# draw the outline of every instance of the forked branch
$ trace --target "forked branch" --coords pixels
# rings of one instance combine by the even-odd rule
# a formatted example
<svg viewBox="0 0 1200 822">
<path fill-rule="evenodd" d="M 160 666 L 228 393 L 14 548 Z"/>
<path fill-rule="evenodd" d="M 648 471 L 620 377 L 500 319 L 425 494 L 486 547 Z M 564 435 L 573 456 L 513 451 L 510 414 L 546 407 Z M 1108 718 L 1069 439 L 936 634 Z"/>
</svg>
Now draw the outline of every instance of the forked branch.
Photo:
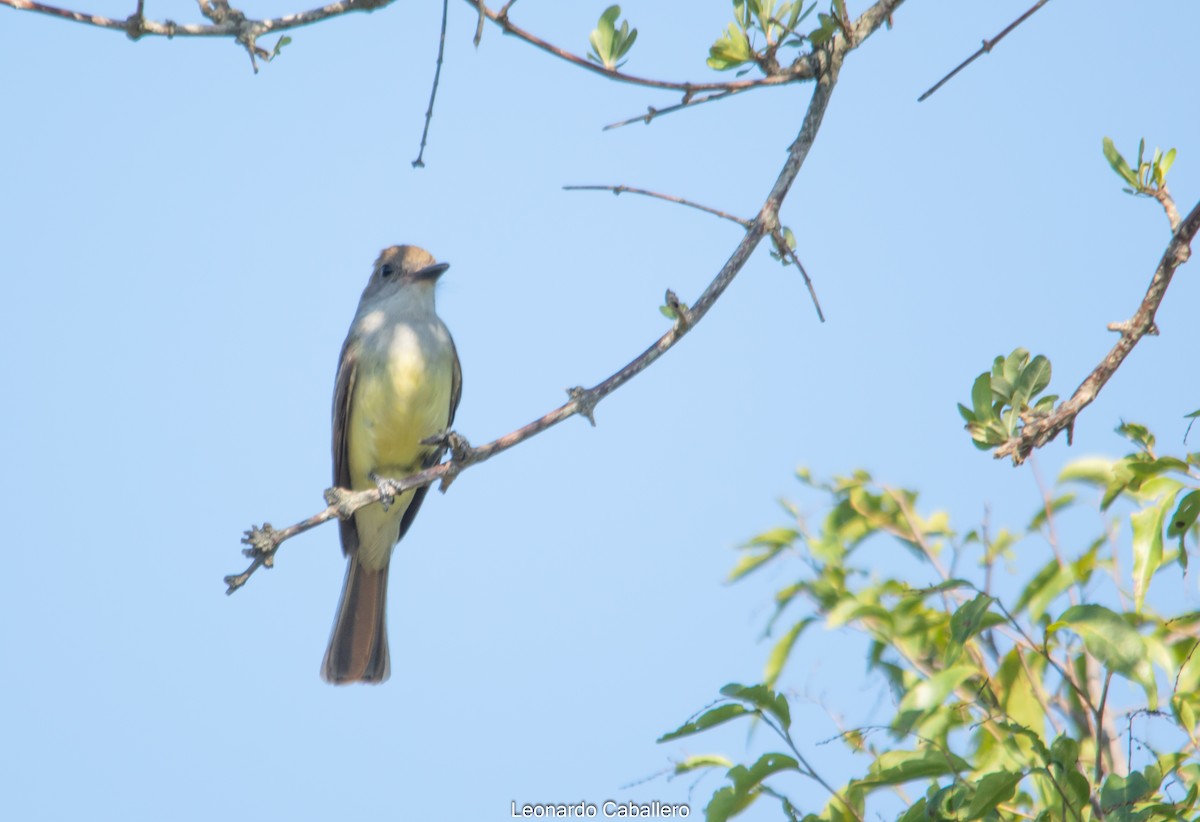
<svg viewBox="0 0 1200 822">
<path fill-rule="evenodd" d="M 332 488 L 327 494 L 328 507 L 313 516 L 279 531 L 267 525 L 250 529 L 242 541 L 250 547 L 244 552 L 253 562 L 243 573 L 225 577 L 229 594 L 241 587 L 258 568 L 272 565 L 275 553 L 284 541 L 331 519 L 350 516 L 361 507 L 378 502 L 385 496 L 441 480 L 443 487 L 469 466 L 488 459 L 578 413 L 590 419 L 596 404 L 654 363 L 700 321 L 748 261 L 761 240 L 779 228 L 778 213 L 815 140 L 846 54 L 866 41 L 904 0 L 879 0 L 855 22 L 853 39 L 836 34 L 816 56 L 821 69 L 798 135 L 789 148 L 787 158 L 763 204 L 723 266 L 690 308 L 679 307 L 680 313 L 672 327 L 635 359 L 594 387 L 571 389 L 569 401 L 530 423 L 476 449 L 463 444 L 449 461 L 408 477 L 381 484 L 387 487 L 353 491 Z"/>
<path fill-rule="evenodd" d="M 1159 333 L 1154 319 L 1176 269 L 1190 258 L 1192 241 L 1200 227 L 1200 201 L 1181 222 L 1172 202 L 1165 210 L 1173 225 L 1173 235 L 1162 256 L 1143 299 L 1134 315 L 1127 321 L 1110 325 L 1109 329 L 1120 333 L 1120 337 L 1110 351 L 1079 386 L 1071 397 L 1046 416 L 1028 420 L 1019 434 L 997 448 L 994 455 L 998 459 L 1010 456 L 1015 466 L 1021 464 L 1034 449 L 1042 447 L 1066 429 L 1070 444 L 1076 418 L 1083 409 L 1091 403 L 1140 340 L 1146 335 Z M 1170 199 L 1164 191 L 1163 198 Z"/>
</svg>

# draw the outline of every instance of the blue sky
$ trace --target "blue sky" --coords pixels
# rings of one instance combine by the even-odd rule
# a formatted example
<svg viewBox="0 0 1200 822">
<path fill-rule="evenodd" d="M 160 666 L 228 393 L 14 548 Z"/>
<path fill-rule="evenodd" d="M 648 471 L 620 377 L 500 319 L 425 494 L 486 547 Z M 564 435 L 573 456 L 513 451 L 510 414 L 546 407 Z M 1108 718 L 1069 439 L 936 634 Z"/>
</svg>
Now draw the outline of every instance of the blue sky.
<svg viewBox="0 0 1200 822">
<path fill-rule="evenodd" d="M 994 356 L 1021 345 L 1052 358 L 1055 391 L 1066 396 L 1114 341 L 1104 325 L 1131 315 L 1170 236 L 1159 207 L 1125 196 L 1100 154 L 1101 139 L 1179 148 L 1170 184 L 1184 212 L 1200 197 L 1200 116 L 1183 79 L 1197 72 L 1195 3 L 1158 4 L 1149 23 L 1119 4 L 1052 3 L 925 104 L 916 97 L 1030 2 L 910 3 L 846 64 L 821 134 L 783 210 L 829 320 L 819 325 L 798 275 L 759 252 L 700 326 L 660 362 L 598 407 L 596 429 L 576 418 L 461 476 L 447 495 L 432 494 L 394 558 L 389 604 L 393 679 L 381 688 L 330 688 L 317 675 L 344 570 L 332 525 L 287 543 L 273 568 L 227 599 L 221 577 L 244 567 L 238 537 L 253 522 L 289 523 L 319 511 L 329 478 L 329 405 L 338 348 L 379 248 L 409 241 L 452 263 L 438 298 L 463 360 L 464 390 L 455 428 L 477 444 L 512 430 L 562 402 L 565 387 L 599 382 L 661 334 L 664 289 L 691 303 L 737 244 L 738 227 L 680 207 L 629 196 L 563 192 L 563 184 L 625 184 L 660 190 L 750 217 L 760 206 L 800 125 L 809 87 L 759 91 L 613 132 L 600 127 L 677 98 L 582 73 L 488 27 L 476 51 L 472 9 L 452 2 L 441 90 L 423 171 L 412 169 L 433 70 L 440 4 L 408 2 L 296 32 L 282 58 L 252 75 L 245 54 L 224 40 L 142 40 L 5 9 L 0 34 L 2 140 L 0 370 L 11 399 L 0 408 L 7 522 L 0 602 L 8 675 L 2 705 L 8 819 L 508 819 L 511 803 L 651 799 L 702 806 L 719 781 L 645 780 L 688 753 L 747 754 L 745 728 L 660 746 L 654 742 L 732 681 L 758 681 L 769 644 L 758 640 L 781 574 L 724 586 L 738 542 L 787 520 L 777 500 L 802 496 L 792 472 L 804 464 L 821 476 L 862 467 L 948 511 L 964 531 L 989 507 L 993 523 L 1023 524 L 1038 501 L 1033 478 L 972 448 L 954 408 Z M 1048 478 L 1070 457 L 1125 451 L 1112 429 L 1122 417 L 1151 424 L 1166 449 L 1182 450 L 1183 415 L 1200 405 L 1189 368 L 1200 345 L 1195 262 L 1180 270 L 1158 318 L 1163 335 L 1145 340 L 1078 425 L 1073 449 L 1057 440 L 1036 461 Z M 880 696 L 864 675 L 861 648 L 841 633 L 806 633 L 781 684 L 801 695 L 799 738 L 845 778 L 823 740 L 837 732 L 821 704 L 856 722 Z M 623 4 L 639 35 L 628 70 L 673 79 L 714 79 L 703 60 L 731 10 L 717 1 Z M 519 24 L 580 52 L 604 4 L 521 2 L 511 12 Z M 818 788 L 800 781 L 786 786 L 808 808 L 825 802 Z M 148 5 L 147 14 L 190 20 L 194 8 Z M 123 19 L 131 7 L 110 0 L 87 9 Z M 264 16 L 294 9 L 277 2 L 246 10 Z M 778 818 L 766 804 L 745 818 Z"/>
</svg>

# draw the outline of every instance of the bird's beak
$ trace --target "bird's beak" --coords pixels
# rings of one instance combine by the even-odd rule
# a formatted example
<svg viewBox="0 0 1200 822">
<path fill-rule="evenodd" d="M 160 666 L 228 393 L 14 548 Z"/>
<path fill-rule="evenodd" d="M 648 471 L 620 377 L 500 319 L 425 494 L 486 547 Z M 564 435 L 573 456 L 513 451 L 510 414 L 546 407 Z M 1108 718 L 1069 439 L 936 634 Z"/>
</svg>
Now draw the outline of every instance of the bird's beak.
<svg viewBox="0 0 1200 822">
<path fill-rule="evenodd" d="M 427 281 L 435 281 L 449 268 L 449 264 L 443 262 L 434 264 L 418 270 L 411 275 L 411 280 L 415 282 Z"/>
</svg>

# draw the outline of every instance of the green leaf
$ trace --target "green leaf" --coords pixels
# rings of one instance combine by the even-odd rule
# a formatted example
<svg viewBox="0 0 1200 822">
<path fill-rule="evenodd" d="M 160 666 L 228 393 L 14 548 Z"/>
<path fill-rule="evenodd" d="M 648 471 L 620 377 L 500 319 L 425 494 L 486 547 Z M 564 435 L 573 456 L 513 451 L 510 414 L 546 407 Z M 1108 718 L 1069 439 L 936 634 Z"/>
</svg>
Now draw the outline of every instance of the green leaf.
<svg viewBox="0 0 1200 822">
<path fill-rule="evenodd" d="M 950 623 L 951 635 L 946 663 L 949 667 L 959 658 L 967 641 L 976 635 L 984 625 L 984 621 L 991 604 L 996 600 L 992 597 L 981 593 L 958 608 L 951 617 Z"/>
<path fill-rule="evenodd" d="M 1149 649 L 1144 638 L 1127 622 L 1120 616 L 1104 606 L 1092 604 L 1069 607 L 1057 621 L 1047 628 L 1047 633 L 1066 627 L 1080 636 L 1091 654 L 1110 670 L 1141 685 L 1145 691 L 1152 710 L 1157 709 L 1157 690 L 1152 667 L 1148 658 Z"/>
<path fill-rule="evenodd" d="M 620 14 L 620 5 L 612 5 L 602 13 L 595 28 L 588 39 L 593 49 L 589 56 L 593 61 L 611 69 L 613 65 L 613 47 L 615 36 L 615 23 Z"/>
<path fill-rule="evenodd" d="M 947 668 L 920 682 L 908 691 L 900 704 L 894 726 L 895 731 L 900 734 L 908 734 L 925 715 L 941 706 L 953 690 L 977 671 L 973 665 L 964 664 Z"/>
<path fill-rule="evenodd" d="M 751 61 L 753 57 L 753 51 L 745 32 L 734 24 L 730 24 L 725 32 L 710 48 L 710 54 L 706 63 L 715 70 L 722 71 L 735 68 Z"/>
<path fill-rule="evenodd" d="M 1047 416 L 1053 412 L 1055 405 L 1059 398 L 1059 395 L 1048 395 L 1039 398 L 1034 407 L 1034 411 L 1041 416 Z"/>
<path fill-rule="evenodd" d="M 991 381 L 991 376 L 987 371 L 978 376 L 973 385 L 971 394 L 973 408 L 976 420 L 981 422 L 993 418 L 992 407 L 992 399 L 993 395 Z"/>
<path fill-rule="evenodd" d="M 1070 737 L 1065 735 L 1061 735 L 1053 741 L 1050 750 L 1050 761 L 1059 765 L 1065 770 L 1071 770 L 1075 768 L 1078 761 L 1080 750 L 1079 742 Z"/>
<path fill-rule="evenodd" d="M 1065 493 L 1040 506 L 1031 520 L 1027 530 L 1031 533 L 1037 532 L 1042 526 L 1046 524 L 1050 517 L 1069 507 L 1075 503 L 1077 498 L 1074 493 Z"/>
<path fill-rule="evenodd" d="M 925 597 L 951 590 L 956 590 L 964 588 L 974 589 L 974 585 L 968 580 L 960 578 L 950 578 L 934 585 L 923 588 L 913 590 L 912 593 Z"/>
<path fill-rule="evenodd" d="M 1075 580 L 1070 568 L 1060 565 L 1057 559 L 1051 559 L 1043 567 L 1022 592 L 1013 613 L 1019 613 L 1028 606 L 1030 619 L 1039 620 L 1056 598 L 1069 588 Z"/>
<path fill-rule="evenodd" d="M 1189 493 L 1183 497 L 1169 521 L 1167 536 L 1171 538 L 1182 537 L 1195 523 L 1200 513 L 1200 490 Z"/>
<path fill-rule="evenodd" d="M 1105 812 L 1124 806 L 1129 806 L 1146 797 L 1152 790 L 1141 772 L 1135 771 L 1125 777 L 1115 774 L 1110 774 L 1105 780 L 1100 792 L 1100 803 Z"/>
<path fill-rule="evenodd" d="M 925 797 L 921 797 L 917 802 L 910 806 L 906 812 L 895 821 L 898 822 L 925 822 L 932 818 L 929 814 L 929 810 L 927 806 L 927 801 Z"/>
<path fill-rule="evenodd" d="M 741 793 L 747 793 L 757 787 L 767 778 L 773 774 L 788 770 L 799 771 L 798 761 L 782 753 L 768 753 L 763 755 L 748 769 L 736 767 L 730 770 L 728 776 L 733 781 L 735 790 Z"/>
<path fill-rule="evenodd" d="M 1163 552 L 1163 527 L 1168 507 L 1174 502 L 1174 494 L 1163 498 L 1155 505 L 1132 514 L 1131 519 L 1133 534 L 1133 574 L 1135 611 L 1140 613 L 1144 603 L 1146 592 L 1154 575 L 1162 564 Z"/>
<path fill-rule="evenodd" d="M 791 722 L 789 706 L 785 698 L 764 685 L 745 686 L 735 683 L 731 683 L 720 689 L 720 693 L 725 696 L 755 706 L 765 713 L 772 715 L 779 721 L 783 730 L 788 730 Z"/>
<path fill-rule="evenodd" d="M 867 776 L 858 783 L 864 785 L 896 785 L 919 779 L 928 779 L 971 770 L 970 764 L 953 753 L 929 749 L 915 751 L 894 750 L 884 752 L 870 765 Z"/>
<path fill-rule="evenodd" d="M 627 21 L 623 21 L 618 38 L 618 45 L 615 56 L 616 61 L 620 61 L 629 52 L 636 41 L 638 32 L 636 28 L 631 30 Z"/>
<path fill-rule="evenodd" d="M 674 774 L 678 775 L 706 768 L 721 768 L 728 769 L 734 764 L 725 757 L 720 755 L 709 754 L 707 755 L 696 755 L 690 756 L 675 764 Z"/>
<path fill-rule="evenodd" d="M 696 719 L 685 723 L 675 730 L 660 737 L 656 741 L 660 743 L 695 734 L 737 718 L 754 713 L 742 705 L 734 703 L 726 703 L 707 710 Z"/>
<path fill-rule="evenodd" d="M 776 527 L 755 536 L 749 540 L 748 545 L 753 546 L 787 547 L 800 538 L 800 534 L 796 529 L 787 527 Z"/>
<path fill-rule="evenodd" d="M 967 810 L 966 817 L 970 819 L 982 819 L 987 814 L 995 809 L 999 804 L 1008 800 L 1015 794 L 1016 788 L 1025 775 L 1021 773 L 999 770 L 985 775 L 977 784 L 974 796 Z"/>
<path fill-rule="evenodd" d="M 1021 372 L 1029 361 L 1030 357 L 1030 352 L 1022 347 L 1018 347 L 1013 350 L 1003 362 L 1003 371 L 1002 376 L 1009 384 L 1015 384 Z"/>
<path fill-rule="evenodd" d="M 739 793 L 732 787 L 724 787 L 714 793 L 705 809 L 705 822 L 723 822 L 743 811 L 758 798 L 759 793 L 755 792 L 749 795 Z"/>
<path fill-rule="evenodd" d="M 773 647 L 767 661 L 764 672 L 764 682 L 767 687 L 773 687 L 789 657 L 793 647 L 800 634 L 811 624 L 816 620 L 813 616 L 798 621 Z"/>
<path fill-rule="evenodd" d="M 1022 367 L 1013 382 L 1013 395 L 1011 405 L 1019 411 L 1023 410 L 1028 406 L 1030 399 L 1038 394 L 1048 386 L 1051 376 L 1051 366 L 1049 360 L 1042 355 L 1038 355 L 1026 365 Z"/>
<path fill-rule="evenodd" d="M 1188 469 L 1187 463 L 1174 457 L 1165 456 L 1149 461 L 1133 461 L 1128 464 L 1128 468 L 1134 476 L 1143 479 L 1172 471 L 1187 473 Z"/>
<path fill-rule="evenodd" d="M 1135 189 L 1139 187 L 1139 181 L 1127 162 L 1117 150 L 1111 138 L 1105 136 L 1102 144 L 1104 156 L 1114 171 Z"/>
<path fill-rule="evenodd" d="M 1146 426 L 1136 423 L 1122 421 L 1122 423 L 1116 428 L 1117 433 L 1138 445 L 1141 450 L 1148 452 L 1155 446 L 1155 438 Z"/>
<path fill-rule="evenodd" d="M 1099 487 L 1107 487 L 1112 480 L 1113 460 L 1099 457 L 1092 457 L 1072 461 L 1063 468 L 1058 477 L 1058 482 L 1063 483 L 1073 481 L 1080 482 Z"/>
<path fill-rule="evenodd" d="M 808 37 L 811 43 L 815 46 L 823 44 L 829 40 L 836 32 L 838 27 L 837 22 L 832 16 L 821 13 L 818 13 L 819 28 L 810 33 Z"/>
<path fill-rule="evenodd" d="M 1166 174 L 1168 173 L 1174 162 L 1176 157 L 1176 149 L 1174 148 L 1168 150 L 1159 164 L 1159 171 L 1161 180 L 1165 180 Z"/>
<path fill-rule="evenodd" d="M 612 5 L 603 12 L 589 38 L 592 49 L 587 58 L 611 70 L 615 70 L 623 56 L 627 54 L 636 40 L 638 30 L 629 28 L 628 21 L 623 21 L 619 30 L 616 27 L 616 22 L 620 15 L 620 5 Z"/>
</svg>

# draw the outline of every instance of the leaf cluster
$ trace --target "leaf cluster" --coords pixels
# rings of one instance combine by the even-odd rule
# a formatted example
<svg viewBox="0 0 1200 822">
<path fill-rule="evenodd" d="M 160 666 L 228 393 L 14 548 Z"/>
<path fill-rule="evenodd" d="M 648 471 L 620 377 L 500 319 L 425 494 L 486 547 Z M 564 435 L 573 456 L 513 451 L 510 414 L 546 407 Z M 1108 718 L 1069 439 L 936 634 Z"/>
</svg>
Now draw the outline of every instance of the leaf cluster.
<svg viewBox="0 0 1200 822">
<path fill-rule="evenodd" d="M 590 49 L 587 55 L 588 59 L 603 66 L 609 70 L 615 70 L 624 65 L 624 58 L 632 48 L 637 39 L 637 28 L 631 28 L 627 20 L 621 21 L 620 28 L 616 25 L 621 13 L 620 5 L 612 5 L 605 10 L 599 18 L 597 26 L 589 36 Z"/>
<path fill-rule="evenodd" d="M 795 62 L 805 57 L 805 42 L 814 47 L 826 41 L 844 25 L 848 18 L 844 0 L 834 0 L 830 14 L 818 14 L 819 28 L 809 32 L 798 32 L 799 25 L 817 8 L 815 2 L 806 7 L 801 0 L 733 0 L 734 19 L 710 48 L 707 64 L 717 71 L 738 70 L 741 75 L 756 65 L 766 76 L 781 73 L 780 52 L 785 49 L 798 53 L 792 58 Z"/>
<path fill-rule="evenodd" d="M 1159 191 L 1165 189 L 1166 177 L 1176 157 L 1176 150 L 1173 148 L 1164 153 L 1156 147 L 1150 161 L 1145 160 L 1145 143 L 1144 139 L 1139 142 L 1136 172 L 1116 148 L 1110 137 L 1104 137 L 1102 145 L 1104 156 L 1112 168 L 1129 186 L 1122 189 L 1128 194 L 1155 197 Z"/>
<path fill-rule="evenodd" d="M 1153 437 L 1143 426 L 1124 424 L 1135 451 L 1118 460 L 1090 459 L 1071 464 L 1022 531 L 956 533 L 945 513 L 921 514 L 915 492 L 879 485 L 865 471 L 819 483 L 803 470 L 799 479 L 825 502 L 820 526 L 810 530 L 803 520 L 759 534 L 745 544 L 730 578 L 741 579 L 768 565 L 798 573 L 777 592 L 768 630 L 777 635 L 759 685 L 722 688 L 722 700 L 659 739 L 664 743 L 701 734 L 718 725 L 749 720 L 766 725 L 780 744 L 742 765 L 721 754 L 694 754 L 676 765 L 676 773 L 715 772 L 725 776 L 704 809 L 709 822 L 731 819 L 762 798 L 779 801 L 785 819 L 808 822 L 874 819 L 885 796 L 902 796 L 901 820 L 1180 820 L 1200 817 L 1200 714 L 1200 612 L 1161 615 L 1151 607 L 1150 591 L 1200 537 L 1200 455 L 1156 457 Z M 861 765 L 855 777 L 835 788 L 806 760 L 786 695 L 775 689 L 789 660 L 802 655 L 804 631 L 812 625 L 858 633 L 867 640 L 867 670 L 891 690 L 895 708 L 886 724 L 850 728 L 837 737 Z M 1100 497 L 1102 519 L 1118 499 L 1130 512 L 1132 566 L 1120 562 L 1111 524 L 1102 522 L 1096 538 L 1073 549 L 1055 541 L 1054 519 L 1085 504 L 1067 485 L 1086 488 Z M 1037 394 L 1049 377 L 1025 376 L 1036 361 L 1015 351 L 986 376 L 1001 383 L 987 405 Z M 1054 548 L 1044 564 L 1006 596 L 994 588 L 1016 546 L 1044 540 Z M 889 543 L 900 547 L 942 581 L 921 589 L 881 572 L 876 553 Z M 1134 762 L 1125 753 L 1134 717 L 1141 717 L 1174 747 L 1154 751 L 1140 741 Z M 804 809 L 793 795 L 798 778 L 819 782 L 832 794 L 823 808 Z M 976 571 L 953 574 L 944 567 L 960 568 L 976 557 Z"/>
<path fill-rule="evenodd" d="M 1050 361 L 1042 354 L 1031 358 L 1029 351 L 1017 347 L 1007 357 L 996 356 L 991 371 L 979 374 L 973 385 L 971 395 L 971 408 L 959 403 L 958 408 L 977 449 L 988 450 L 1004 443 L 1018 434 L 1024 421 L 1052 413 L 1058 395 L 1038 396 L 1049 386 L 1052 370 Z"/>
</svg>

